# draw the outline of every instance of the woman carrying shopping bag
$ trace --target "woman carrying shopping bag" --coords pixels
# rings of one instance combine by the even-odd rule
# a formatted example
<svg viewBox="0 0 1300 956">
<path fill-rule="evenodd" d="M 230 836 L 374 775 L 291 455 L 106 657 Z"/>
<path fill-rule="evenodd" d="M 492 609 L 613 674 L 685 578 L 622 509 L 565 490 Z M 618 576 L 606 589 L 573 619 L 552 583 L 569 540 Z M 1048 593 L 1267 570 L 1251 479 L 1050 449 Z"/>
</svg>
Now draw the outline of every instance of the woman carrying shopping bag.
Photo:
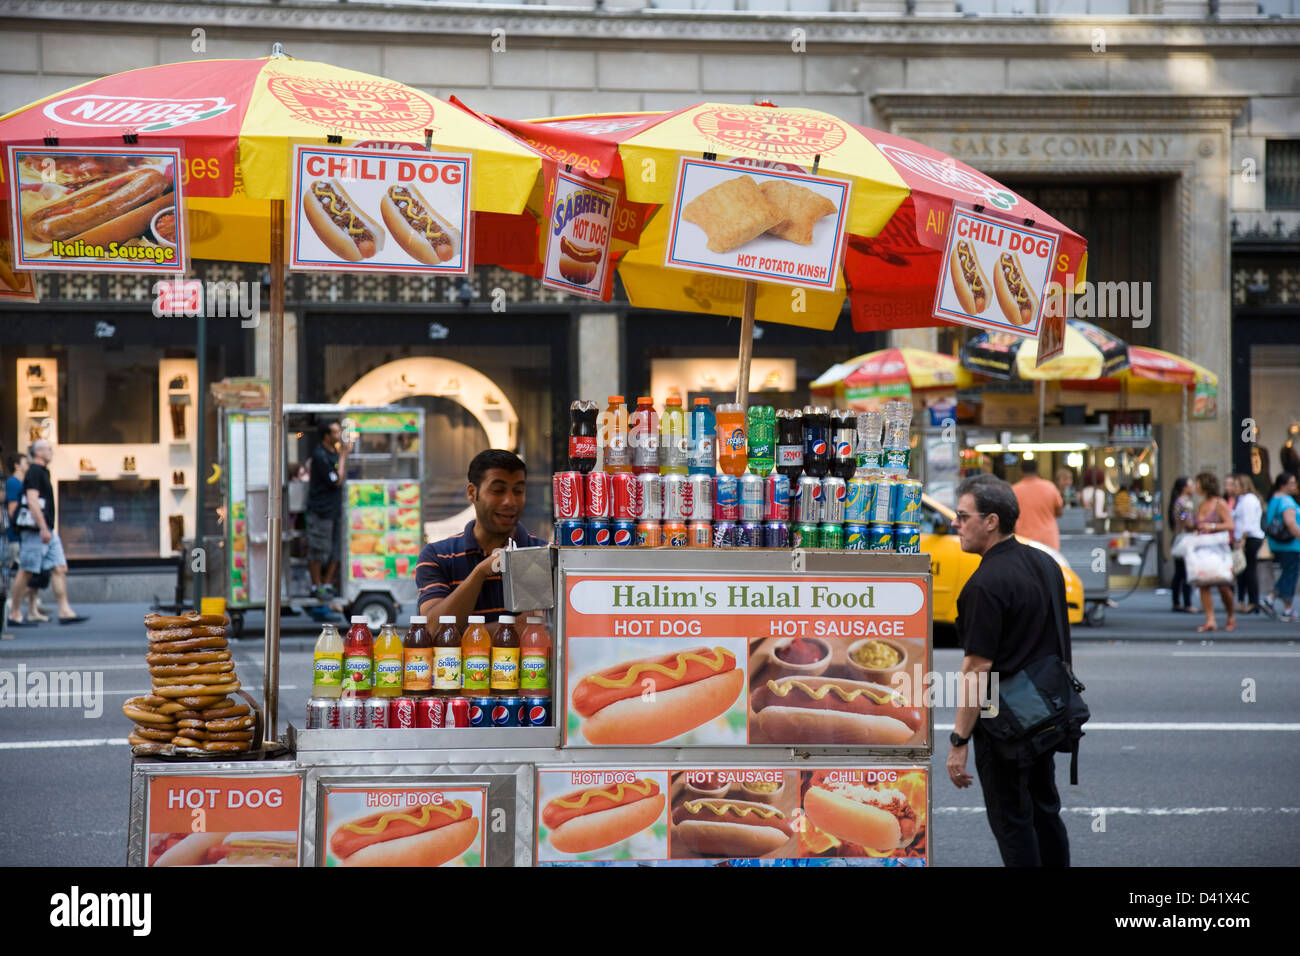
<svg viewBox="0 0 1300 956">
<path fill-rule="evenodd" d="M 1170 553 L 1173 563 L 1173 572 L 1171 587 L 1173 612 L 1196 613 L 1191 597 L 1192 589 L 1188 581 L 1184 552 L 1187 537 L 1195 532 L 1195 502 L 1191 492 L 1191 481 L 1186 477 L 1178 477 L 1172 486 L 1167 514 L 1167 524 L 1173 536 Z"/>
<path fill-rule="evenodd" d="M 1197 536 L 1189 544 L 1186 558 L 1189 580 L 1200 588 L 1202 609 L 1206 620 L 1197 630 L 1202 633 L 1217 630 L 1217 622 L 1214 611 L 1212 588 L 1217 588 L 1227 613 L 1226 630 L 1235 631 L 1236 619 L 1232 585 L 1234 578 L 1231 553 L 1232 513 L 1226 501 L 1220 494 L 1219 481 L 1214 474 L 1205 471 L 1196 477 L 1197 490 L 1203 499 L 1196 513 Z"/>
</svg>

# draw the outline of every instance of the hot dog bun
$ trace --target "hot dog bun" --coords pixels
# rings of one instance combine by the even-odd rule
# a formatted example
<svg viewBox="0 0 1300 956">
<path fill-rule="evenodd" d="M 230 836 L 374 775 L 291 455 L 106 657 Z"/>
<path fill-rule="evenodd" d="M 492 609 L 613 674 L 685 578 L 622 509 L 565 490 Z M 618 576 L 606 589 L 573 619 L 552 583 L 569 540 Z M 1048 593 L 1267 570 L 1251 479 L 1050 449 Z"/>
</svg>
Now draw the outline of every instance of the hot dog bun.
<svg viewBox="0 0 1300 956">
<path fill-rule="evenodd" d="M 620 700 L 597 711 L 582 724 L 582 732 L 589 743 L 597 745 L 655 744 L 678 736 L 703 724 L 725 712 L 737 698 L 744 686 L 744 672 L 733 669 L 705 679 L 665 690 L 656 691 L 651 699 L 645 700 L 640 695 Z"/>
<path fill-rule="evenodd" d="M 435 866 L 452 859 L 468 848 L 478 834 L 479 823 L 469 803 L 458 800 L 441 805 L 421 804 L 384 811 L 341 824 L 334 831 L 329 840 L 330 851 L 346 866 Z"/>
<path fill-rule="evenodd" d="M 205 864 L 212 865 L 297 866 L 297 849 L 296 834 L 291 831 L 280 832 L 236 832 L 225 834 L 222 841 L 209 849 L 205 855 Z"/>
<path fill-rule="evenodd" d="M 373 257 L 383 248 L 385 234 L 378 224 L 361 210 L 346 192 L 337 179 L 312 181 L 305 190 L 302 199 L 303 210 L 309 223 L 322 241 L 333 254 L 346 261 L 357 262 Z"/>
<path fill-rule="evenodd" d="M 917 832 L 914 818 L 901 817 L 882 808 L 847 796 L 850 792 L 863 791 L 861 795 L 873 799 L 879 798 L 888 806 L 892 798 L 904 799 L 898 791 L 887 790 L 875 791 L 865 787 L 845 787 L 839 792 L 815 786 L 810 788 L 804 796 L 803 809 L 808 819 L 819 828 L 844 841 L 882 852 L 898 849 L 908 845 L 914 840 Z M 908 823 L 908 833 L 903 832 L 904 822 Z"/>
<path fill-rule="evenodd" d="M 674 842 L 680 841 L 686 848 L 701 855 L 744 858 L 764 855 L 780 848 L 791 838 L 793 832 L 783 814 L 774 808 L 757 802 L 720 799 L 687 800 L 674 809 Z"/>
<path fill-rule="evenodd" d="M 1032 322 L 1038 311 L 1038 299 L 1026 280 L 1018 255 L 1014 253 L 1002 253 L 994 269 L 995 277 L 994 283 L 998 302 L 1006 318 L 1017 326 L 1026 326 Z M 1016 293 L 1018 289 L 1022 294 L 1022 298 L 1018 299 Z"/>
<path fill-rule="evenodd" d="M 413 186 L 393 186 L 388 189 L 381 203 L 381 216 L 397 242 L 411 257 L 424 264 L 437 265 L 453 258 L 461 245 L 462 233 L 455 229 L 447 218 L 437 213 Z"/>
<path fill-rule="evenodd" d="M 955 291 L 962 309 L 968 314 L 981 314 L 988 306 L 988 285 L 987 280 L 973 248 L 967 240 L 959 240 L 955 245 L 950 257 L 950 271 Z"/>
<path fill-rule="evenodd" d="M 150 166 L 125 171 L 68 193 L 29 212 L 24 218 L 27 230 L 34 239 L 41 243 L 81 236 L 161 197 L 171 184 L 171 178 L 157 168 Z M 152 213 L 140 224 L 140 232 L 147 225 Z M 86 241 L 108 241 L 97 236 Z M 127 238 L 140 233 L 134 232 L 120 238 Z"/>
<path fill-rule="evenodd" d="M 581 285 L 587 285 L 594 281 L 603 252 L 602 248 L 581 246 L 562 236 L 560 243 L 559 269 L 562 276 L 568 281 Z"/>
<path fill-rule="evenodd" d="M 837 678 L 785 677 L 754 688 L 750 702 L 760 732 L 769 743 L 884 744 L 901 744 L 910 740 L 921 725 L 920 709 L 905 706 L 896 691 L 883 685 Z"/>
<path fill-rule="evenodd" d="M 158 867 L 179 866 L 195 866 L 203 863 L 209 849 L 221 843 L 227 835 L 224 831 L 214 833 L 198 833 L 190 834 L 167 850 L 152 865 Z"/>
<path fill-rule="evenodd" d="M 621 841 L 652 825 L 664 810 L 666 799 L 661 792 L 648 797 L 605 810 L 574 817 L 560 824 L 550 831 L 549 841 L 555 850 L 567 853 L 589 852 Z"/>
<path fill-rule="evenodd" d="M 453 860 L 470 847 L 478 836 L 479 820 L 474 816 L 435 830 L 422 832 L 411 836 L 370 845 L 341 860 L 341 865 L 353 867 L 436 867 Z"/>
</svg>

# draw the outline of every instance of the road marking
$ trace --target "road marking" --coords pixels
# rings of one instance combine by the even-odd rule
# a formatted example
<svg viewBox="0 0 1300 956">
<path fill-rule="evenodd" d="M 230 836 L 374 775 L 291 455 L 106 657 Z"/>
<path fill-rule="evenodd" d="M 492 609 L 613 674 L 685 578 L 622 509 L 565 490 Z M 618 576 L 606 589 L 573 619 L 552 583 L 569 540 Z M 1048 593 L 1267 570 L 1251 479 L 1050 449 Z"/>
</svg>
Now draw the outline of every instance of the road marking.
<svg viewBox="0 0 1300 956">
<path fill-rule="evenodd" d="M 1300 732 L 1300 723 L 1234 722 L 1099 722 L 1089 722 L 1084 725 L 1087 731 L 1191 731 L 1214 732 L 1251 731 Z M 935 724 L 935 731 L 952 731 L 955 725 L 945 724 Z"/>
<path fill-rule="evenodd" d="M 0 750 L 15 750 L 88 747 L 94 746 L 127 744 L 128 740 L 124 738 L 90 738 L 86 739 L 65 739 L 41 741 L 12 741 L 0 742 Z"/>
<path fill-rule="evenodd" d="M 1248 657 L 1271 658 L 1300 658 L 1300 652 L 1264 652 L 1242 651 L 1173 651 L 1169 656 L 1178 657 L 1202 658 L 1223 657 Z"/>
<path fill-rule="evenodd" d="M 1300 814 L 1300 807 L 1120 807 L 1062 807 L 1060 812 L 1094 816 L 1100 814 L 1113 815 L 1160 816 L 1192 816 L 1229 813 L 1238 814 Z M 984 814 L 987 810 L 983 807 L 934 807 L 936 813 L 957 813 Z"/>
</svg>

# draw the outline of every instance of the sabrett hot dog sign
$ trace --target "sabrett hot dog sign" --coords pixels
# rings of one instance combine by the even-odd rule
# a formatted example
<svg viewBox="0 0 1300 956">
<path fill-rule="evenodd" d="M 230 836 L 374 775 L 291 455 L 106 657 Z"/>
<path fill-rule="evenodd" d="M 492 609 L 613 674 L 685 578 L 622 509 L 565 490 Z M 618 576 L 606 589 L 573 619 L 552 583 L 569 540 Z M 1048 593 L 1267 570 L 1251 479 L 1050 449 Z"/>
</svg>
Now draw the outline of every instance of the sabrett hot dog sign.
<svg viewBox="0 0 1300 956">
<path fill-rule="evenodd" d="M 612 292 L 612 276 L 610 272 L 610 245 L 619 203 L 619 191 L 560 169 L 556 174 L 547 238 L 543 285 L 580 296 L 608 301 Z"/>
</svg>

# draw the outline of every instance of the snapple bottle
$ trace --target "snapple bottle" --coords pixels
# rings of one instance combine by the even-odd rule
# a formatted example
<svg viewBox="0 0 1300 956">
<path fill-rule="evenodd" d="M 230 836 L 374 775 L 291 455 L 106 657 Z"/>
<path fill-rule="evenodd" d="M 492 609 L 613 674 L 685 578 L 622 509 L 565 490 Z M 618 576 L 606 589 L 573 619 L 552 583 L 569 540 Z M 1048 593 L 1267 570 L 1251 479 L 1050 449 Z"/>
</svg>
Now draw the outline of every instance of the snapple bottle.
<svg viewBox="0 0 1300 956">
<path fill-rule="evenodd" d="M 353 698 L 370 698 L 372 691 L 374 638 L 367 625 L 367 619 L 363 616 L 355 615 L 350 618 L 351 625 L 344 642 L 344 674 L 341 696 Z"/>
<path fill-rule="evenodd" d="M 499 617 L 499 628 L 492 640 L 490 689 L 493 694 L 499 696 L 516 696 L 520 688 L 520 636 L 514 625 L 516 620 L 515 616 L 503 615 Z"/>
<path fill-rule="evenodd" d="M 398 697 L 402 695 L 404 675 L 404 651 L 403 640 L 394 624 L 384 624 L 374 643 L 374 685 L 373 694 L 377 697 Z"/>
<path fill-rule="evenodd" d="M 550 693 L 551 675 L 551 636 L 541 616 L 528 616 L 526 620 L 526 626 L 520 637 L 521 664 L 520 669 L 520 690 L 526 695 L 530 694 L 541 695 Z"/>
<path fill-rule="evenodd" d="M 462 687 L 468 693 L 486 697 L 490 691 L 490 683 L 492 640 L 491 635 L 485 625 L 485 615 L 472 615 L 468 617 L 468 625 L 461 638 Z"/>
<path fill-rule="evenodd" d="M 461 635 L 455 615 L 441 615 L 438 620 L 439 626 L 433 637 L 434 672 L 433 687 L 435 696 L 451 697 L 459 695 L 462 685 L 462 650 Z"/>
<path fill-rule="evenodd" d="M 403 691 L 407 696 L 420 697 L 430 696 L 433 686 L 434 652 L 434 642 L 432 636 L 426 627 L 427 618 L 423 616 L 411 616 L 410 625 L 403 641 Z"/>
</svg>

